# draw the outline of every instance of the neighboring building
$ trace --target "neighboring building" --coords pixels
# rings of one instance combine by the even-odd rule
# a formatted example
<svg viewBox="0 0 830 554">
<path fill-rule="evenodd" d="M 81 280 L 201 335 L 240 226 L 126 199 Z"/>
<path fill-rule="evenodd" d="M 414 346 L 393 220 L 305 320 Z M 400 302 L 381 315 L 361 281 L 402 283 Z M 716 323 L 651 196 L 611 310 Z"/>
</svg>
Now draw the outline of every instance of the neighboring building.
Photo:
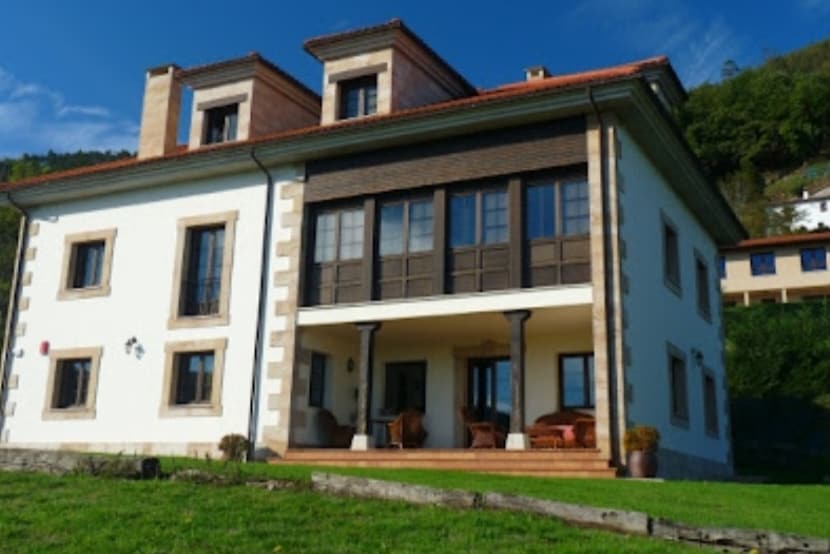
<svg viewBox="0 0 830 554">
<path fill-rule="evenodd" d="M 138 157 L 3 185 L 0 193 L 26 213 L 4 371 L 4 413 L 0 438 L 4 445 L 189 454 L 214 453 L 219 437 L 231 432 L 252 436 L 260 453 L 286 455 L 299 446 L 326 446 L 317 423 L 321 407 L 358 428 L 351 447 L 369 449 L 378 423 L 409 407 L 424 411 L 428 448 L 461 449 L 468 439 L 457 411 L 464 406 L 509 428 L 508 449 L 526 449 L 525 427 L 540 415 L 564 409 L 582 410 L 596 419 L 596 462 L 622 464 L 622 435 L 634 424 L 654 425 L 661 433 L 661 470 L 665 475 L 720 476 L 731 474 L 730 428 L 716 268 L 719 248 L 744 238 L 743 229 L 716 188 L 706 180 L 669 113 L 686 94 L 665 57 L 572 75 L 549 76 L 543 68 L 529 69 L 526 81 L 487 90 L 477 90 L 397 19 L 386 24 L 306 41 L 305 48 L 323 63 L 323 99 L 256 55 L 196 68 L 165 67 L 148 71 Z M 189 145 L 175 145 L 182 83 L 194 89 Z"/>
<path fill-rule="evenodd" d="M 822 232 L 743 240 L 735 246 L 723 248 L 719 268 L 724 305 L 748 305 L 767 302 L 771 303 L 822 300 L 830 298 L 830 276 L 827 265 L 827 252 L 830 245 L 830 232 Z"/>
<path fill-rule="evenodd" d="M 799 198 L 773 204 L 769 209 L 782 215 L 787 211 L 792 212 L 792 220 L 791 229 L 795 231 L 799 230 L 810 231 L 830 229 L 830 186 L 811 194 L 808 190 L 804 190 Z"/>
</svg>

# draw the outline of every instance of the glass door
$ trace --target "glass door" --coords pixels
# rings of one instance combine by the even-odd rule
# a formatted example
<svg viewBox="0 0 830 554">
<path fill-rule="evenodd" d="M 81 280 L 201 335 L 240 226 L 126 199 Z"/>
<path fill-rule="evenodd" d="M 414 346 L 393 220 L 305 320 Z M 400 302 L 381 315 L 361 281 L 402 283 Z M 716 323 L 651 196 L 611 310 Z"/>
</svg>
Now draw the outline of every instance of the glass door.
<svg viewBox="0 0 830 554">
<path fill-rule="evenodd" d="M 504 429 L 509 429 L 511 406 L 511 389 L 510 366 L 509 358 L 481 358 L 469 360 L 468 377 L 468 392 L 467 397 L 468 407 L 475 421 L 490 421 L 500 426 Z"/>
</svg>

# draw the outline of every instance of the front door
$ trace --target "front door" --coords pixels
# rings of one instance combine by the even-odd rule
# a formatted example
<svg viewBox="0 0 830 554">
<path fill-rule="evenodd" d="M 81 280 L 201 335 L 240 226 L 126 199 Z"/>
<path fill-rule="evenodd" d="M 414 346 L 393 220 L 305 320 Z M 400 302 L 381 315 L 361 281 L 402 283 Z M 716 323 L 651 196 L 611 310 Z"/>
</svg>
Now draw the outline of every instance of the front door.
<svg viewBox="0 0 830 554">
<path fill-rule="evenodd" d="M 509 358 L 477 358 L 469 360 L 467 384 L 468 388 L 467 403 L 472 416 L 475 421 L 491 421 L 505 429 L 509 429 L 511 408 L 511 378 Z"/>
</svg>

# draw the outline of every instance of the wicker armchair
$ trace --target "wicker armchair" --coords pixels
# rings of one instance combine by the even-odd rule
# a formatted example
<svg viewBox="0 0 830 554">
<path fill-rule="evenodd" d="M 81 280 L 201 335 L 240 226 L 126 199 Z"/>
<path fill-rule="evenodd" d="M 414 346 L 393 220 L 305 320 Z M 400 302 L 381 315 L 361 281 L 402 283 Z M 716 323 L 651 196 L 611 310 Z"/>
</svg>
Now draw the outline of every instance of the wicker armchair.
<svg viewBox="0 0 830 554">
<path fill-rule="evenodd" d="M 471 413 L 468 408 L 463 407 L 459 409 L 459 414 L 471 436 L 471 442 L 469 447 L 474 449 L 481 448 L 504 448 L 506 435 L 503 429 L 494 423 L 485 421 L 479 422 L 474 421 Z"/>
<path fill-rule="evenodd" d="M 526 431 L 532 448 L 571 448 L 575 447 L 582 448 L 592 448 L 596 447 L 595 420 L 591 415 L 569 410 L 546 414 L 537 418 L 533 425 L 529 426 Z"/>
<path fill-rule="evenodd" d="M 421 448 L 428 434 L 423 425 L 423 414 L 416 410 L 408 410 L 400 414 L 392 421 L 387 424 L 388 446 L 401 448 Z"/>
</svg>

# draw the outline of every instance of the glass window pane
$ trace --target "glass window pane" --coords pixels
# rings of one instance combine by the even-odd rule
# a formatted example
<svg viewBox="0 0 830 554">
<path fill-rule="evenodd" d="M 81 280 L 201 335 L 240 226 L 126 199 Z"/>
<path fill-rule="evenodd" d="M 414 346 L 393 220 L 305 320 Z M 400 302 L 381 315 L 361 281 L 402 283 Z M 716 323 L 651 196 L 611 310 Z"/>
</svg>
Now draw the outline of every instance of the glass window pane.
<svg viewBox="0 0 830 554">
<path fill-rule="evenodd" d="M 595 406 L 595 394 L 594 371 L 594 356 L 590 354 L 587 358 L 588 376 L 588 391 L 589 406 Z"/>
<path fill-rule="evenodd" d="M 189 259 L 184 294 L 184 315 L 203 315 L 217 312 L 221 289 L 221 279 L 223 259 L 224 237 L 224 225 L 215 227 L 193 228 L 188 231 Z"/>
<path fill-rule="evenodd" d="M 585 234 L 589 233 L 589 209 L 588 186 L 586 181 L 576 181 L 562 184 L 562 218 L 563 234 L 568 235 Z"/>
<path fill-rule="evenodd" d="M 344 260 L 357 259 L 363 257 L 364 214 L 362 209 L 343 211 L 340 215 L 340 246 L 339 259 Z"/>
<path fill-rule="evenodd" d="M 467 194 L 465 195 L 452 195 L 450 201 L 450 216 L 449 220 L 450 234 L 450 247 L 461 247 L 474 245 L 476 242 L 476 198 L 474 194 Z"/>
<path fill-rule="evenodd" d="M 568 356 L 562 358 L 562 383 L 559 384 L 562 388 L 563 408 L 572 407 L 584 407 L 586 400 L 584 374 L 585 366 L 583 356 Z"/>
<path fill-rule="evenodd" d="M 381 256 L 392 255 L 399 255 L 403 253 L 403 223 L 404 207 L 402 203 L 396 204 L 389 204 L 381 206 L 380 215 L 379 244 L 379 253 Z"/>
<path fill-rule="evenodd" d="M 539 184 L 528 186 L 526 193 L 526 234 L 528 240 L 544 237 L 553 237 L 555 233 L 554 188 L 554 184 Z"/>
<path fill-rule="evenodd" d="M 408 248 L 409 252 L 420 252 L 432 250 L 433 246 L 433 206 L 431 201 L 419 201 L 409 203 L 409 235 Z"/>
<path fill-rule="evenodd" d="M 506 191 L 493 191 L 482 194 L 482 243 L 487 244 L 501 243 L 508 241 L 508 216 L 507 195 Z"/>
<path fill-rule="evenodd" d="M 336 214 L 327 213 L 317 215 L 315 227 L 315 241 L 314 262 L 318 263 L 334 261 L 335 257 L 336 223 Z"/>
<path fill-rule="evenodd" d="M 74 273 L 72 277 L 72 288 L 80 288 L 94 287 L 101 284 L 101 275 L 105 245 L 104 241 L 96 241 L 75 245 Z"/>
</svg>

